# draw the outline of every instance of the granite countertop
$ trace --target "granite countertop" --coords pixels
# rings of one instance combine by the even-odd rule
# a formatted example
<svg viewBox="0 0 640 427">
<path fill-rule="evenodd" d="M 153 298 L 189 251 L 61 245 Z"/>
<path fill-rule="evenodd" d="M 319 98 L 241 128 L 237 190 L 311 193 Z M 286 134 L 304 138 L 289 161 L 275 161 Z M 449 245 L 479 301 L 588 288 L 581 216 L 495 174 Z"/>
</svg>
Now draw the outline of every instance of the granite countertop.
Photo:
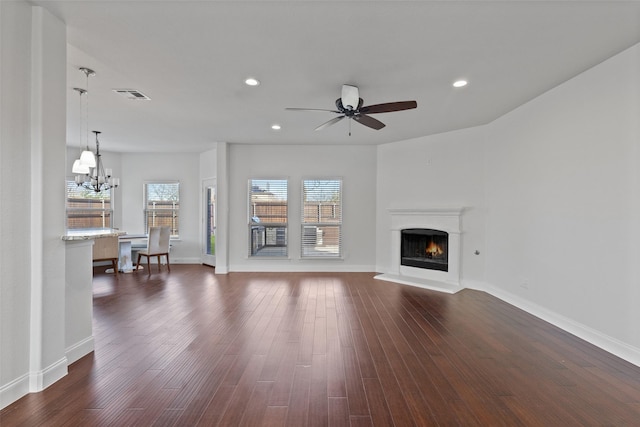
<svg viewBox="0 0 640 427">
<path fill-rule="evenodd" d="M 89 229 L 67 230 L 66 234 L 64 234 L 60 239 L 67 241 L 88 240 L 97 238 L 101 237 L 116 236 L 126 235 L 126 232 L 114 229 L 99 228 L 101 229 Z"/>
</svg>

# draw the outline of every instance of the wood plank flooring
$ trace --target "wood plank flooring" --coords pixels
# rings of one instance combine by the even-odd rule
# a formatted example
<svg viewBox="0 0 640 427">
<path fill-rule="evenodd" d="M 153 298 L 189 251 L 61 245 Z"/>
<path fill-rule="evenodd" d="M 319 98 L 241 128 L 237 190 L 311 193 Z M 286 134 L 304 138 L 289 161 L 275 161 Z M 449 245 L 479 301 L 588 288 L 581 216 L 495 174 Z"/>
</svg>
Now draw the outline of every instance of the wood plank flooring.
<svg viewBox="0 0 640 427">
<path fill-rule="evenodd" d="M 94 276 L 94 318 L 95 352 L 70 366 L 70 374 L 41 393 L 29 394 L 0 412 L 0 426 L 432 426 L 640 426 L 640 369 L 485 293 L 468 290 L 449 295 L 372 279 L 373 273 L 234 273 L 216 276 L 212 268 L 196 265 L 175 265 L 170 272 Z"/>
</svg>

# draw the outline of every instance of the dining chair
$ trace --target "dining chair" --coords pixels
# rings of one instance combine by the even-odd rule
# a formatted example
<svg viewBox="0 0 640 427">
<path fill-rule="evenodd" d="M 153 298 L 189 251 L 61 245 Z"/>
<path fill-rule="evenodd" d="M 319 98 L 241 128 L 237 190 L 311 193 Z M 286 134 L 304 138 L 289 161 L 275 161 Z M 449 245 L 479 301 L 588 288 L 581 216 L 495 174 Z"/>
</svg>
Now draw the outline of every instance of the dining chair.
<svg viewBox="0 0 640 427">
<path fill-rule="evenodd" d="M 155 256 L 158 260 L 158 270 L 161 271 L 161 256 L 165 256 L 168 270 L 170 271 L 169 255 L 170 239 L 170 227 L 150 227 L 149 231 L 147 247 L 146 250 L 138 251 L 137 263 L 135 271 L 137 271 L 140 265 L 141 257 L 147 257 L 147 269 L 149 275 L 150 273 L 150 258 Z"/>
<path fill-rule="evenodd" d="M 107 236 L 103 237 L 99 237 L 95 239 L 92 251 L 92 259 L 94 262 L 103 261 L 111 261 L 113 269 L 116 275 L 118 274 L 118 269 L 119 247 L 118 236 Z"/>
</svg>

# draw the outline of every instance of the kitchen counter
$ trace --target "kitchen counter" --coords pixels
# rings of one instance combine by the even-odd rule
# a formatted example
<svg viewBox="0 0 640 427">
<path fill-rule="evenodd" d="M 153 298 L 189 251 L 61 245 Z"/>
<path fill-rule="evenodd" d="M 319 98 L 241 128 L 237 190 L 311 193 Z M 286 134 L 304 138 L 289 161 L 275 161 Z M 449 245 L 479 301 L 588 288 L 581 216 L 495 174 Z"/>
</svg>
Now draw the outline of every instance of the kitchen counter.
<svg viewBox="0 0 640 427">
<path fill-rule="evenodd" d="M 127 233 L 116 229 L 100 228 L 98 229 L 88 229 L 68 230 L 61 238 L 66 241 L 85 240 L 95 239 L 95 238 L 111 236 L 119 236 L 124 235 Z"/>
</svg>

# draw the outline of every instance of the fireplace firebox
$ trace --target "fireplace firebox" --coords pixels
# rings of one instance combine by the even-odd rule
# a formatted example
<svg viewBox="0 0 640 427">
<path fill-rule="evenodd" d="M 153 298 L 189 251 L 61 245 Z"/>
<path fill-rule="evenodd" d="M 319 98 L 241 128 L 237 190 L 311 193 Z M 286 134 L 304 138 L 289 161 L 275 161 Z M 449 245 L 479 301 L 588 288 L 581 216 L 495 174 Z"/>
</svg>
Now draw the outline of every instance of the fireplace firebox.
<svg viewBox="0 0 640 427">
<path fill-rule="evenodd" d="M 443 231 L 430 229 L 414 228 L 401 230 L 401 265 L 419 268 L 443 271 L 448 272 L 448 233 Z"/>
</svg>

